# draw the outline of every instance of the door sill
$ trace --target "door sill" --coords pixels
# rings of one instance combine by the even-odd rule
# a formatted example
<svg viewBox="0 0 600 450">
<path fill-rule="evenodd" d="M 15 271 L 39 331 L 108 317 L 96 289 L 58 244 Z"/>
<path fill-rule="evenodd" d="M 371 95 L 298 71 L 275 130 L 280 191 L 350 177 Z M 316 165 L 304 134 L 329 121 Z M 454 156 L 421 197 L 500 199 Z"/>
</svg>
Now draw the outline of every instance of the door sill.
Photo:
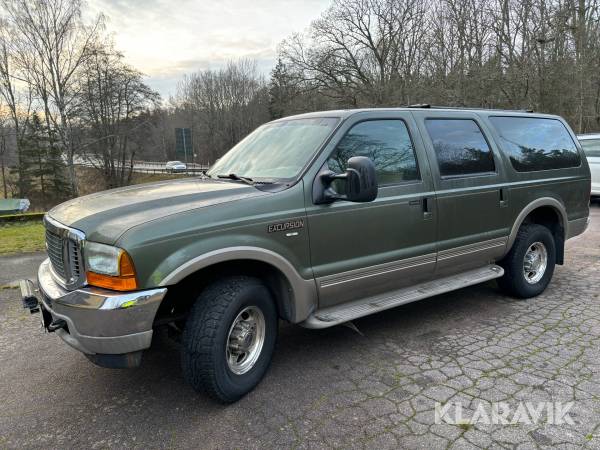
<svg viewBox="0 0 600 450">
<path fill-rule="evenodd" d="M 488 265 L 483 267 L 467 271 L 457 275 L 449 276 L 393 291 L 355 301 L 321 309 L 316 311 L 303 322 L 299 324 L 304 327 L 316 329 L 327 328 L 362 317 L 409 303 L 491 280 L 503 276 L 504 270 L 498 265 Z"/>
</svg>

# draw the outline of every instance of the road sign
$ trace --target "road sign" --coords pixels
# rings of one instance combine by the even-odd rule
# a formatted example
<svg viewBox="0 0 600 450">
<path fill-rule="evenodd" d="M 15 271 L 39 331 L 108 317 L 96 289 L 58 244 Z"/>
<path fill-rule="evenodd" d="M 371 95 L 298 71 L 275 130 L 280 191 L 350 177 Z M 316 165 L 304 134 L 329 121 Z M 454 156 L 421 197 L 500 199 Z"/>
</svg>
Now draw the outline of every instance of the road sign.
<svg viewBox="0 0 600 450">
<path fill-rule="evenodd" d="M 192 145 L 191 128 L 175 128 L 176 148 L 176 158 L 188 164 L 188 157 L 191 161 L 193 153 Z"/>
</svg>

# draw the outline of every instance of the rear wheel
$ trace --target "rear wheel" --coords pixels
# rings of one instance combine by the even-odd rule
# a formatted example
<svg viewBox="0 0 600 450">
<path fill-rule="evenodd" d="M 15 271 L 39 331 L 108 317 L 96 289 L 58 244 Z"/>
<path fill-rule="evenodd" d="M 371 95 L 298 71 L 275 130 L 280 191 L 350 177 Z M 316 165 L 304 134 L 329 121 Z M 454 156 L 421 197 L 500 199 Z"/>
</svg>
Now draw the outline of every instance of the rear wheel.
<svg viewBox="0 0 600 450">
<path fill-rule="evenodd" d="M 182 366 L 185 379 L 197 390 L 205 392 L 217 400 L 227 403 L 236 401 L 255 387 L 263 377 L 270 363 L 276 340 L 278 324 L 277 312 L 269 290 L 257 279 L 244 276 L 237 276 L 223 279 L 205 289 L 198 298 L 192 309 L 183 333 Z"/>
<path fill-rule="evenodd" d="M 507 294 L 521 298 L 528 298 L 536 296 L 543 292 L 551 280 L 554 270 L 556 258 L 556 248 L 554 238 L 549 229 L 541 225 L 535 224 L 529 224 L 521 226 L 511 250 L 501 263 L 505 271 L 504 276 L 498 280 L 499 285 Z"/>
</svg>

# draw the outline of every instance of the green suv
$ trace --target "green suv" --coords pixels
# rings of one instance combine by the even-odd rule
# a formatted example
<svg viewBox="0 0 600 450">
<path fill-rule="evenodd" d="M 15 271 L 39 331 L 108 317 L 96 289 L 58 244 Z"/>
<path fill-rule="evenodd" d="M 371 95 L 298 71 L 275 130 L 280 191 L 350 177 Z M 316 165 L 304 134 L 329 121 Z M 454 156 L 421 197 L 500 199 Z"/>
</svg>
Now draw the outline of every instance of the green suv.
<svg viewBox="0 0 600 450">
<path fill-rule="evenodd" d="M 573 132 L 561 117 L 513 111 L 419 107 L 318 112 L 280 119 L 261 126 L 228 152 L 202 177 L 133 186 L 80 197 L 57 206 L 45 216 L 48 259 L 39 266 L 37 288 L 30 280 L 22 283 L 24 305 L 32 311 L 40 310 L 44 326 L 101 367 L 130 367 L 140 365 L 142 352 L 150 347 L 154 330 L 163 325 L 181 338 L 181 362 L 184 376 L 192 386 L 223 402 L 233 402 L 254 388 L 266 372 L 274 350 L 280 319 L 309 328 L 326 328 L 427 297 L 494 279 L 509 296 L 524 298 L 539 295 L 549 284 L 556 264 L 563 264 L 565 240 L 584 232 L 588 223 L 590 184 L 589 165 Z"/>
</svg>

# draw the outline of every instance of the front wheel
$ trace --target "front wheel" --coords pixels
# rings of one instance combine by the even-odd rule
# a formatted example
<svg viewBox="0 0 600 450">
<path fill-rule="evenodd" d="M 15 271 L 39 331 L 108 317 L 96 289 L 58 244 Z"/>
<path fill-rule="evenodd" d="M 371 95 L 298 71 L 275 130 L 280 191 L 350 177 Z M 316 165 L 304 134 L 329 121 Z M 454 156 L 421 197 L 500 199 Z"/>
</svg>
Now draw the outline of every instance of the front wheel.
<svg viewBox="0 0 600 450">
<path fill-rule="evenodd" d="M 192 309 L 183 333 L 182 366 L 185 379 L 197 390 L 205 392 L 215 399 L 225 403 L 234 402 L 253 389 L 261 380 L 269 366 L 277 337 L 278 319 L 276 308 L 269 290 L 257 279 L 244 276 L 237 276 L 223 279 L 206 288 L 198 298 Z"/>
<path fill-rule="evenodd" d="M 521 298 L 529 298 L 541 294 L 546 288 L 551 280 L 554 271 L 556 258 L 556 248 L 554 238 L 550 230 L 542 225 L 531 224 L 521 226 L 511 250 L 501 263 L 505 271 L 504 276 L 498 280 L 499 285 L 507 294 Z"/>
</svg>

